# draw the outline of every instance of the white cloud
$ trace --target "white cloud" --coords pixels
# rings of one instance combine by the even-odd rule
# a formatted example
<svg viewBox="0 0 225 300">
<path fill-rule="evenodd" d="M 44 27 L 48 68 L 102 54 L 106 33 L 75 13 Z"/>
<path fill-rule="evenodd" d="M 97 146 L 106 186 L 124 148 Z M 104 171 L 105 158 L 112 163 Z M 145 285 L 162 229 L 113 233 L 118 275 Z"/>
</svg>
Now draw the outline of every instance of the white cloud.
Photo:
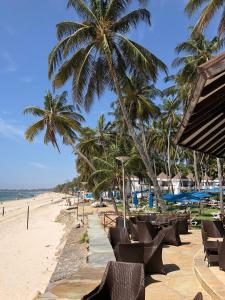
<svg viewBox="0 0 225 300">
<path fill-rule="evenodd" d="M 12 124 L 12 122 L 7 121 L 0 118 L 0 135 L 1 135 L 8 138 L 16 140 L 19 138 L 23 138 L 24 136 L 24 131 L 23 129 L 18 127 L 18 124 L 17 126 Z"/>
<path fill-rule="evenodd" d="M 31 162 L 30 165 L 32 165 L 34 167 L 41 169 L 46 169 L 49 167 L 41 163 L 35 162 Z"/>
<path fill-rule="evenodd" d="M 17 71 L 18 67 L 14 60 L 9 52 L 2 52 L 1 56 L 3 61 L 3 69 L 4 71 L 12 73 Z"/>
</svg>

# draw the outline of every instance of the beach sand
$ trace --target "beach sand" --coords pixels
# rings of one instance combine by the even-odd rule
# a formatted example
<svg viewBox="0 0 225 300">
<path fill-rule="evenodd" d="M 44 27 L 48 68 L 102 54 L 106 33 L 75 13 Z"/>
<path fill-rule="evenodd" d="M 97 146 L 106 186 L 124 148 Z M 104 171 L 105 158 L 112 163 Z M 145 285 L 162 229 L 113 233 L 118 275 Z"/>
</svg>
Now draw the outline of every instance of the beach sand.
<svg viewBox="0 0 225 300">
<path fill-rule="evenodd" d="M 30 199 L 4 202 L 5 210 L 5 215 L 2 217 L 2 204 L 0 207 L 0 300 L 29 300 L 33 299 L 37 291 L 44 292 L 57 263 L 56 252 L 63 248 L 63 243 L 62 239 L 64 232 L 64 225 L 54 221 L 63 207 L 62 197 L 66 195 L 51 192 L 39 195 L 34 198 Z M 27 204 L 30 208 L 29 231 L 26 227 L 26 220 Z"/>
</svg>

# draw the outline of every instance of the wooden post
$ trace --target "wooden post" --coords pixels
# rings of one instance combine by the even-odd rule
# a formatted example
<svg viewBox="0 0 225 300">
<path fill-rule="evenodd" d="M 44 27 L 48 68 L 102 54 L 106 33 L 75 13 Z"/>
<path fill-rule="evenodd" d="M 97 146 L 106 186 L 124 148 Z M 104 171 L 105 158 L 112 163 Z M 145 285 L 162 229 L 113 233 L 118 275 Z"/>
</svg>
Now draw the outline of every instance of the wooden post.
<svg viewBox="0 0 225 300">
<path fill-rule="evenodd" d="M 2 208 L 2 215 L 3 217 L 5 213 L 4 206 Z"/>
<path fill-rule="evenodd" d="M 29 206 L 28 204 L 27 213 L 27 231 L 29 227 Z"/>
</svg>

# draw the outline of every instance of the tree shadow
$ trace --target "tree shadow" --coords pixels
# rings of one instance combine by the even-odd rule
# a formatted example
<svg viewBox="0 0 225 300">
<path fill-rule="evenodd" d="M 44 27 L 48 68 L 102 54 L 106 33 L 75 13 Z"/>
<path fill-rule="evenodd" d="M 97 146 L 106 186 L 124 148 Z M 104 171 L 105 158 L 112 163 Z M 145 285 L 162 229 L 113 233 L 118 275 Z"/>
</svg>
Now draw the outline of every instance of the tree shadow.
<svg viewBox="0 0 225 300">
<path fill-rule="evenodd" d="M 153 279 L 151 275 L 147 275 L 149 276 L 145 276 L 145 287 L 146 287 L 151 284 L 157 283 L 158 282 L 162 282 L 159 280 L 155 280 L 154 277 Z"/>
</svg>

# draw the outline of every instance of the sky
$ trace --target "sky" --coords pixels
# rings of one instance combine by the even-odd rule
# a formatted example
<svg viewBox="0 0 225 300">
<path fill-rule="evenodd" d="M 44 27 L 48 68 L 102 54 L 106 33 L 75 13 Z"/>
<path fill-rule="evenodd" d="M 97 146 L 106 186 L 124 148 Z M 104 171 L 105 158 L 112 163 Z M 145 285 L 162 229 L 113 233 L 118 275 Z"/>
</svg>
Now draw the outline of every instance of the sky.
<svg viewBox="0 0 225 300">
<path fill-rule="evenodd" d="M 0 189 L 6 188 L 10 189 L 29 188 L 51 188 L 60 183 L 66 182 L 76 176 L 75 158 L 71 148 L 60 143 L 60 153 L 50 145 L 43 145 L 42 135 L 38 137 L 34 143 L 30 144 L 24 138 L 25 129 L 33 123 L 36 119 L 23 113 L 24 108 L 30 105 L 42 106 L 44 93 L 52 88 L 47 75 L 48 61 L 48 54 L 56 43 L 56 32 L 55 27 L 57 23 L 67 20 L 78 20 L 74 10 L 66 8 L 67 0 L 1 0 L 0 21 L 0 123 Z M 140 25 L 137 30 L 133 30 L 130 35 L 132 39 L 145 46 L 166 63 L 171 73 L 175 72 L 171 67 L 171 63 L 176 55 L 174 49 L 178 43 L 185 41 L 189 36 L 188 26 L 195 24 L 195 18 L 190 19 L 184 14 L 185 0 L 151 0 L 148 5 L 151 15 L 152 26 Z M 110 104 L 116 97 L 107 90 L 101 99 L 97 100 L 89 113 L 84 115 L 86 120 L 85 125 L 94 127 L 100 114 L 107 114 L 111 110 Z M 216 34 L 216 19 L 207 32 L 209 38 Z M 164 85 L 161 74 L 157 86 L 162 89 Z M 70 91 L 71 87 L 68 83 L 64 90 Z"/>
</svg>

